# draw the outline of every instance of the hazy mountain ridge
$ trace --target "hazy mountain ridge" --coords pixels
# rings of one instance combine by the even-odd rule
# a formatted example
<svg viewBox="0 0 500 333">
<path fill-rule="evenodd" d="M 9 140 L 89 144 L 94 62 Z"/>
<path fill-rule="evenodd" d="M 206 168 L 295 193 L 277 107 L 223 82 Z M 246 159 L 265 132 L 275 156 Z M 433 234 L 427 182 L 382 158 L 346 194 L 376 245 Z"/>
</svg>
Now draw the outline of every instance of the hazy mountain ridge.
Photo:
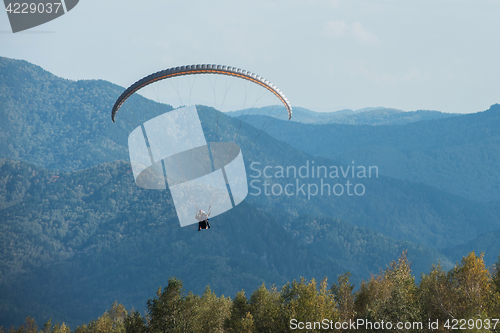
<svg viewBox="0 0 500 333">
<path fill-rule="evenodd" d="M 498 168 L 500 161 L 500 105 L 494 104 L 488 111 L 429 121 L 422 121 L 399 126 L 357 126 L 333 124 L 322 125 L 304 124 L 276 120 L 265 130 L 276 138 L 310 154 L 334 159 L 346 163 L 353 161 L 360 164 L 378 166 L 381 174 L 405 180 L 421 182 L 453 194 L 480 201 L 500 200 L 500 172 Z M 248 116 L 245 121 L 258 127 L 265 121 L 261 116 Z"/>
<path fill-rule="evenodd" d="M 307 124 L 339 124 L 362 125 L 401 125 L 424 120 L 441 119 L 456 116 L 457 114 L 442 113 L 438 111 L 420 110 L 407 112 L 396 109 L 379 107 L 371 108 L 365 108 L 355 111 L 348 109 L 331 112 L 316 112 L 300 107 L 294 107 L 291 121 Z M 285 120 L 287 115 L 286 110 L 283 106 L 274 106 L 270 107 L 255 108 L 229 112 L 224 113 L 232 117 L 246 117 L 246 115 L 255 116 L 270 116 L 278 119 Z"/>
<path fill-rule="evenodd" d="M 500 253 L 498 243 L 499 238 L 500 240 L 500 230 L 495 230 L 480 234 L 480 235 L 467 243 L 458 245 L 450 248 L 444 249 L 442 251 L 452 262 L 456 262 L 461 260 L 461 254 L 464 250 L 469 252 L 474 250 L 476 254 L 484 253 L 485 262 L 492 263 L 498 261 L 500 258 Z"/>
</svg>

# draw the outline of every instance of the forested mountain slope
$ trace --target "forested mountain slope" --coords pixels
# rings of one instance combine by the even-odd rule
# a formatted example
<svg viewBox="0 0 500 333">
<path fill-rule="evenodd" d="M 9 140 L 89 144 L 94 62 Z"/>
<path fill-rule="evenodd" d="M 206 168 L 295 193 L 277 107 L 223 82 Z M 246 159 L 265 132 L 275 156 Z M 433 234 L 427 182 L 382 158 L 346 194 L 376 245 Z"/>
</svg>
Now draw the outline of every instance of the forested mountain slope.
<svg viewBox="0 0 500 333">
<path fill-rule="evenodd" d="M 393 239 L 339 220 L 304 217 L 289 224 L 285 228 L 270 216 L 244 202 L 230 211 L 211 220 L 212 229 L 197 232 L 197 225 L 180 228 L 168 191 L 143 190 L 134 185 L 129 163 L 117 162 L 70 173 L 46 170 L 23 163 L 3 159 L 0 164 L 2 206 L 0 210 L 0 296 L 0 325 L 7 325 L 22 319 L 29 313 L 45 320 L 53 316 L 72 324 L 87 321 L 101 313 L 117 299 L 129 308 L 142 306 L 149 295 L 172 276 L 182 277 L 188 289 L 200 294 L 208 283 L 217 294 L 233 295 L 241 289 L 254 289 L 263 283 L 270 286 L 302 277 L 319 279 L 326 275 L 333 278 L 349 270 L 355 282 L 377 272 L 406 249 L 417 271 L 425 271 L 431 263 L 441 261 L 449 268 L 450 264 L 442 254 L 427 247 Z"/>
<path fill-rule="evenodd" d="M 315 158 L 273 138 L 259 129 L 206 107 L 199 107 L 199 115 L 208 141 L 233 141 L 237 132 L 237 142 L 242 149 L 250 181 L 258 179 L 262 191 L 265 181 L 282 184 L 302 182 L 296 188 L 296 196 L 266 196 L 264 192 L 254 197 L 257 190 L 251 188 L 247 201 L 263 208 L 279 221 L 284 222 L 301 215 L 338 217 L 342 219 L 398 239 L 425 244 L 439 248 L 453 246 L 470 240 L 483 232 L 497 228 L 500 224 L 497 217 L 498 204 L 480 204 L 438 191 L 429 186 L 374 175 L 369 179 L 353 177 L 348 171 L 345 178 L 338 170 L 338 178 L 319 179 L 310 177 L 305 180 L 297 176 L 267 179 L 262 175 L 257 178 L 250 165 L 256 161 L 255 167 L 261 171 L 268 166 L 297 167 L 312 165 L 339 168 L 375 166 L 384 175 L 384 166 L 375 164 L 368 160 L 366 164 L 341 163 L 327 159 Z M 2 69 L 1 90 L 4 103 L 0 103 L 2 118 L 9 121 L 1 123 L 0 156 L 29 162 L 52 169 L 65 170 L 76 170 L 115 160 L 128 160 L 127 136 L 132 126 L 118 116 L 116 124 L 110 121 L 110 110 L 115 98 L 122 92 L 120 88 L 104 81 L 71 81 L 60 79 L 27 62 L 1 58 Z M 367 191 L 363 196 L 349 196 L 346 191 L 342 196 L 328 195 L 307 196 L 298 190 L 303 186 L 321 185 L 321 180 L 333 186 L 338 183 L 345 185 L 347 181 L 361 183 Z M 169 105 L 160 105 L 139 96 L 130 98 L 135 115 L 148 119 L 159 110 L 170 110 Z M 320 147 L 314 148 L 335 152 L 341 145 L 315 139 L 327 134 L 318 131 L 302 141 L 312 140 Z M 291 131 L 281 139 L 288 141 L 301 137 L 301 130 Z M 364 126 L 344 126 L 345 135 L 359 132 Z M 287 122 L 282 128 L 289 126 L 313 126 Z M 377 126 L 390 132 L 392 127 Z M 283 135 L 282 131 L 276 130 L 277 135 Z"/>
<path fill-rule="evenodd" d="M 358 164 L 378 166 L 381 174 L 405 180 L 421 182 L 453 194 L 480 201 L 500 200 L 500 129 L 500 104 L 494 104 L 487 111 L 441 119 L 423 121 L 397 126 L 358 126 L 334 124 L 320 125 L 312 125 L 277 120 L 265 130 L 276 138 L 310 154 L 334 159 L 344 163 L 349 163 L 354 160 Z M 248 116 L 245 121 L 257 127 L 265 120 L 259 116 Z"/>
</svg>

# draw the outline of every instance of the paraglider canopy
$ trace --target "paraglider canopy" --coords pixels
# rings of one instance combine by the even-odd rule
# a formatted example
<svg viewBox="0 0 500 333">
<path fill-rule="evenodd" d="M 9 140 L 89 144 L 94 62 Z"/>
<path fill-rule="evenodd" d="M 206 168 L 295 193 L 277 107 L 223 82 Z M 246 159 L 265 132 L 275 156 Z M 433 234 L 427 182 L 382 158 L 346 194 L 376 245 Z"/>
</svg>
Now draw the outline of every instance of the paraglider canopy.
<svg viewBox="0 0 500 333">
<path fill-rule="evenodd" d="M 206 64 L 200 64 L 196 65 L 192 65 L 175 67 L 160 71 L 147 76 L 136 82 L 124 91 L 114 104 L 111 117 L 114 123 L 115 121 L 115 116 L 121 106 L 133 93 L 146 86 L 154 82 L 165 79 L 178 76 L 200 74 L 218 74 L 238 77 L 253 82 L 267 89 L 277 96 L 287 109 L 288 115 L 288 119 L 290 119 L 292 115 L 292 108 L 288 100 L 282 92 L 278 88 L 268 81 L 257 75 L 248 71 L 229 66 Z"/>
</svg>

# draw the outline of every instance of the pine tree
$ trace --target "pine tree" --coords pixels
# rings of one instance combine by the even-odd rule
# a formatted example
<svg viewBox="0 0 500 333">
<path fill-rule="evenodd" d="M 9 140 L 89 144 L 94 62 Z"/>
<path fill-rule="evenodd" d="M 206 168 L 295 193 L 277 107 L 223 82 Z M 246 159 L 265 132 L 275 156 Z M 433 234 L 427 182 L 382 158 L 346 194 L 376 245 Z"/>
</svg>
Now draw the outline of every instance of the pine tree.
<svg viewBox="0 0 500 333">
<path fill-rule="evenodd" d="M 239 291 L 232 302 L 230 312 L 230 317 L 226 318 L 224 325 L 224 329 L 229 333 L 248 333 L 252 332 L 254 328 L 253 317 L 250 311 L 250 306 L 246 298 L 244 291 Z"/>
<path fill-rule="evenodd" d="M 126 333 L 146 333 L 147 331 L 144 318 L 141 315 L 138 311 L 134 311 L 126 317 L 124 322 L 125 328 Z"/>
<path fill-rule="evenodd" d="M 223 297 L 218 298 L 211 290 L 208 286 L 200 299 L 199 318 L 198 316 L 201 328 L 198 332 L 207 333 L 222 333 L 224 329 L 224 322 L 230 315 L 230 308 L 231 304 L 230 300 Z"/>
<path fill-rule="evenodd" d="M 284 319 L 282 315 L 280 295 L 274 286 L 269 291 L 263 283 L 261 286 L 252 293 L 249 303 L 250 307 L 250 312 L 252 316 L 255 329 L 255 332 L 266 333 L 283 332 L 286 328 L 288 323 Z"/>
<path fill-rule="evenodd" d="M 157 298 L 148 300 L 148 312 L 149 316 L 148 331 L 152 333 L 169 332 L 180 332 L 185 331 L 184 312 L 184 303 L 183 286 L 182 281 L 174 277 L 168 280 L 168 285 L 162 292 L 160 287 L 157 293 Z"/>
</svg>

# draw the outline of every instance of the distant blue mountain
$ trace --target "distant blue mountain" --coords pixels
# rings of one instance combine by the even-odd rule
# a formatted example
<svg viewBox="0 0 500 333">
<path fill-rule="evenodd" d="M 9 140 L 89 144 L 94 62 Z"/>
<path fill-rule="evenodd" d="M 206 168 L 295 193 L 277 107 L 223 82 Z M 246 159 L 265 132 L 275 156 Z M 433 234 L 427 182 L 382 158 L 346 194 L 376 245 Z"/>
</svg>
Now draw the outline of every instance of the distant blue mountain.
<svg viewBox="0 0 500 333">
<path fill-rule="evenodd" d="M 462 255 L 464 251 L 468 252 L 473 251 L 478 255 L 484 252 L 484 258 L 485 262 L 490 263 L 497 262 L 500 258 L 500 252 L 499 245 L 500 233 L 500 229 L 483 233 L 469 242 L 452 247 L 451 248 L 443 249 L 442 252 L 446 254 L 451 261 L 455 263 L 462 259 Z"/>
<path fill-rule="evenodd" d="M 381 174 L 399 179 L 421 182 L 448 192 L 474 200 L 487 201 L 500 199 L 500 105 L 494 104 L 487 111 L 438 119 L 421 121 L 400 125 L 382 126 L 330 124 L 304 124 L 296 122 L 277 120 L 270 124 L 265 116 L 247 116 L 245 121 L 258 128 L 262 128 L 274 137 L 312 155 L 326 157 L 346 163 L 354 162 L 369 165 L 378 165 Z"/>
<path fill-rule="evenodd" d="M 340 124 L 363 125 L 388 125 L 405 124 L 423 120 L 441 119 L 455 116 L 456 114 L 443 113 L 438 111 L 418 110 L 419 111 L 405 112 L 397 109 L 378 107 L 371 107 L 355 110 L 346 109 L 332 112 L 317 112 L 299 107 L 294 107 L 293 112 L 292 121 L 306 124 Z M 282 106 L 270 106 L 266 107 L 227 112 L 225 113 L 232 117 L 240 117 L 245 118 L 249 116 L 269 116 L 279 119 L 286 120 L 287 116 L 286 109 Z"/>
</svg>

